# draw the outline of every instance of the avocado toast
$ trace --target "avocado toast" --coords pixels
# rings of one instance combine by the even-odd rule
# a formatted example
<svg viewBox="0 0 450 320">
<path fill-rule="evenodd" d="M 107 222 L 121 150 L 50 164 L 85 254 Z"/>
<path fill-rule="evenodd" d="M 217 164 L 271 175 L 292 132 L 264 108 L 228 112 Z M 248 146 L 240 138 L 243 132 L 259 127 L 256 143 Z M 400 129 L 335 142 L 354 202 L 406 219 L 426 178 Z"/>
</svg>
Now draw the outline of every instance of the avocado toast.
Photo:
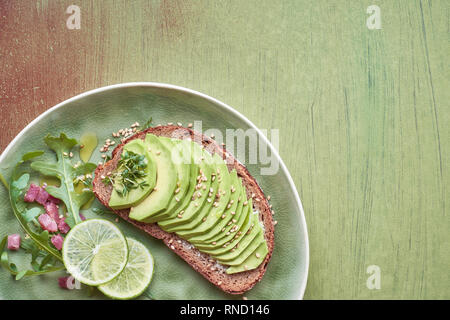
<svg viewBox="0 0 450 320">
<path fill-rule="evenodd" d="M 136 139 L 148 142 L 157 156 L 167 157 L 167 149 L 178 145 L 181 159 L 187 147 L 193 149 L 191 159 L 192 165 L 188 168 L 165 163 L 160 166 L 167 171 L 164 175 L 165 182 L 158 187 L 158 181 L 144 186 L 142 192 L 159 199 L 159 205 L 156 209 L 154 203 L 149 204 L 151 210 L 147 212 L 146 199 L 137 204 L 133 203 L 133 208 L 124 208 L 122 203 L 112 210 L 121 217 L 156 238 L 163 240 L 166 245 L 217 287 L 228 293 L 241 294 L 253 287 L 264 275 L 274 247 L 274 230 L 271 212 L 268 201 L 258 184 L 243 165 L 212 139 L 184 127 L 169 125 L 149 128 L 130 137 L 114 149 L 111 160 L 97 167 L 93 184 L 93 190 L 96 196 L 105 206 L 110 207 L 111 194 L 115 192 L 112 184 L 104 183 L 102 178 L 117 170 L 126 144 Z M 183 181 L 178 180 L 172 176 L 178 169 L 184 176 Z M 169 197 L 156 194 L 164 187 Z M 167 137 L 175 139 L 163 139 L 161 143 L 156 141 L 154 137 Z M 182 193 L 183 197 L 177 195 Z"/>
</svg>

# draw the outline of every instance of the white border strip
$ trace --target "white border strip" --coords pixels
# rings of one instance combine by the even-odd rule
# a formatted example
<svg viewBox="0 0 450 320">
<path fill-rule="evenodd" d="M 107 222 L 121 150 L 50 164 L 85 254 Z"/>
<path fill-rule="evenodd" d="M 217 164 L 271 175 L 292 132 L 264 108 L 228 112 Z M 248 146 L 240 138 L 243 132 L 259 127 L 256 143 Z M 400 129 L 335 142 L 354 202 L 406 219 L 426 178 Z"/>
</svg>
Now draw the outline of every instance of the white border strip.
<svg viewBox="0 0 450 320">
<path fill-rule="evenodd" d="M 300 290 L 298 294 L 298 299 L 303 299 L 304 294 L 306 287 L 309 269 L 309 243 L 307 227 L 303 207 L 296 188 L 291 176 L 284 163 L 276 150 L 260 130 L 249 120 L 242 114 L 226 104 L 218 100 L 207 95 L 194 90 L 174 85 L 154 82 L 128 82 L 130 83 L 125 83 L 106 86 L 85 92 L 64 101 L 47 110 L 32 121 L 10 142 L 0 156 L 0 163 L 4 159 L 6 155 L 12 147 L 31 127 L 53 111 L 71 102 L 90 95 L 118 88 L 124 88 L 140 86 L 170 89 L 198 96 L 210 101 L 235 115 L 257 131 L 257 132 L 269 146 L 279 161 L 282 169 L 285 173 L 287 175 L 290 186 L 295 192 L 295 197 L 301 213 L 300 217 L 305 235 L 306 257 L 306 276 L 300 286 Z"/>
</svg>

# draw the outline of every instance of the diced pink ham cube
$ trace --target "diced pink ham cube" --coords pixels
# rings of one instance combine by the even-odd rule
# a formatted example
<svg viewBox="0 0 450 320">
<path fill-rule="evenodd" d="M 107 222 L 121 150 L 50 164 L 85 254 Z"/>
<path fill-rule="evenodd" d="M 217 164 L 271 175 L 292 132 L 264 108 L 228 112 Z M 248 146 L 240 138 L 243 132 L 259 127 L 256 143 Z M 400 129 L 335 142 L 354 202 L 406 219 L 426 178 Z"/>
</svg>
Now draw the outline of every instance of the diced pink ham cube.
<svg viewBox="0 0 450 320">
<path fill-rule="evenodd" d="M 59 234 L 52 236 L 51 241 L 54 246 L 59 250 L 61 250 L 63 245 L 64 238 Z"/>
<path fill-rule="evenodd" d="M 21 241 L 21 238 L 19 234 L 12 234 L 8 236 L 7 241 L 7 248 L 10 250 L 19 250 Z"/>
<path fill-rule="evenodd" d="M 61 200 L 57 198 L 56 198 L 49 194 L 48 201 L 53 203 L 56 204 L 60 204 Z"/>
<path fill-rule="evenodd" d="M 60 219 L 59 216 L 59 212 L 58 208 L 56 204 L 52 202 L 46 202 L 44 206 L 47 214 L 57 223 L 58 223 Z"/>
<path fill-rule="evenodd" d="M 52 219 L 50 215 L 46 214 L 41 214 L 38 219 L 39 222 L 42 228 L 42 229 L 47 230 L 50 232 L 57 232 L 58 230 L 57 223 Z"/>
<path fill-rule="evenodd" d="M 35 201 L 42 205 L 45 205 L 46 201 L 47 202 L 49 195 L 45 190 L 44 188 L 40 188 L 38 195 L 36 197 Z"/>
<path fill-rule="evenodd" d="M 87 220 L 86 219 L 86 217 L 81 213 L 79 213 L 80 219 L 83 221 Z"/>
<path fill-rule="evenodd" d="M 27 202 L 34 202 L 39 193 L 41 189 L 40 187 L 32 183 L 29 188 L 24 197 L 24 201 Z"/>
<path fill-rule="evenodd" d="M 62 277 L 58 278 L 58 283 L 60 287 L 64 289 L 68 289 L 73 288 L 74 280 L 74 278 L 70 276 L 64 276 L 66 277 Z"/>
<path fill-rule="evenodd" d="M 65 217 L 61 219 L 57 222 L 57 224 L 58 228 L 61 233 L 65 234 L 71 229 L 69 225 L 65 222 Z"/>
</svg>

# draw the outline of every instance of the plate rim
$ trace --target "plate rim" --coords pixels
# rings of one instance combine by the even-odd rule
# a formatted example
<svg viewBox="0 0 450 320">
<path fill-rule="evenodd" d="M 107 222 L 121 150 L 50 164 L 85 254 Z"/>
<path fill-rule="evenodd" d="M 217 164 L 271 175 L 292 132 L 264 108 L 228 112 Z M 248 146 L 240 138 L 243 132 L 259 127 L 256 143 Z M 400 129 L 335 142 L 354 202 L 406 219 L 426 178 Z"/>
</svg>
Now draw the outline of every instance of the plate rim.
<svg viewBox="0 0 450 320">
<path fill-rule="evenodd" d="M 281 168 L 287 176 L 290 187 L 295 191 L 295 198 L 300 211 L 300 218 L 303 230 L 305 236 L 303 240 L 305 244 L 306 253 L 305 270 L 305 276 L 299 287 L 299 291 L 297 295 L 297 300 L 303 300 L 309 274 L 310 253 L 309 255 L 309 239 L 305 215 L 301 200 L 294 182 L 286 166 L 280 156 L 277 149 L 275 148 L 257 126 L 252 123 L 248 118 L 227 104 L 219 100 L 201 92 L 181 86 L 157 82 L 127 82 L 117 84 L 109 85 L 86 91 L 63 101 L 46 110 L 34 119 L 19 132 L 7 146 L 0 155 L 0 162 L 2 162 L 13 145 L 29 130 L 45 116 L 67 104 L 93 94 L 115 89 L 120 88 L 139 87 L 137 86 L 169 89 L 197 96 L 207 100 L 238 117 L 257 132 L 261 136 L 265 143 L 269 146 L 279 162 Z"/>
</svg>

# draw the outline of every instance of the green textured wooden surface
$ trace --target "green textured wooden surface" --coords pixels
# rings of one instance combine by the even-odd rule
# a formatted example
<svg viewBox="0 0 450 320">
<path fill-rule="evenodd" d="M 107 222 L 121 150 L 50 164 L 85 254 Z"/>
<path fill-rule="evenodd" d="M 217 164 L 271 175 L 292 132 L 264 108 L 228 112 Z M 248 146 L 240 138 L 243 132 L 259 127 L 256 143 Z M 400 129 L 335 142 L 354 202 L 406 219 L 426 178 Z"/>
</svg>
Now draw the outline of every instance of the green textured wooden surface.
<svg viewBox="0 0 450 320">
<path fill-rule="evenodd" d="M 309 279 L 305 299 L 337 298 L 392 299 L 450 298 L 450 220 L 448 215 L 450 142 L 449 77 L 449 1 L 441 1 L 184 1 L 75 1 L 81 9 L 81 30 L 67 30 L 65 11 L 72 1 L 15 1 L 0 2 L 0 151 L 4 148 L 21 129 L 43 111 L 63 100 L 87 90 L 110 84 L 133 81 L 150 81 L 170 83 L 198 90 L 225 102 L 244 114 L 259 127 L 280 129 L 280 153 L 291 173 L 302 199 L 309 230 L 311 259 Z M 366 27 L 367 7 L 373 3 L 381 8 L 382 30 L 370 30 Z M 381 269 L 381 290 L 369 290 L 366 286 L 368 265 L 378 265 Z"/>
</svg>

